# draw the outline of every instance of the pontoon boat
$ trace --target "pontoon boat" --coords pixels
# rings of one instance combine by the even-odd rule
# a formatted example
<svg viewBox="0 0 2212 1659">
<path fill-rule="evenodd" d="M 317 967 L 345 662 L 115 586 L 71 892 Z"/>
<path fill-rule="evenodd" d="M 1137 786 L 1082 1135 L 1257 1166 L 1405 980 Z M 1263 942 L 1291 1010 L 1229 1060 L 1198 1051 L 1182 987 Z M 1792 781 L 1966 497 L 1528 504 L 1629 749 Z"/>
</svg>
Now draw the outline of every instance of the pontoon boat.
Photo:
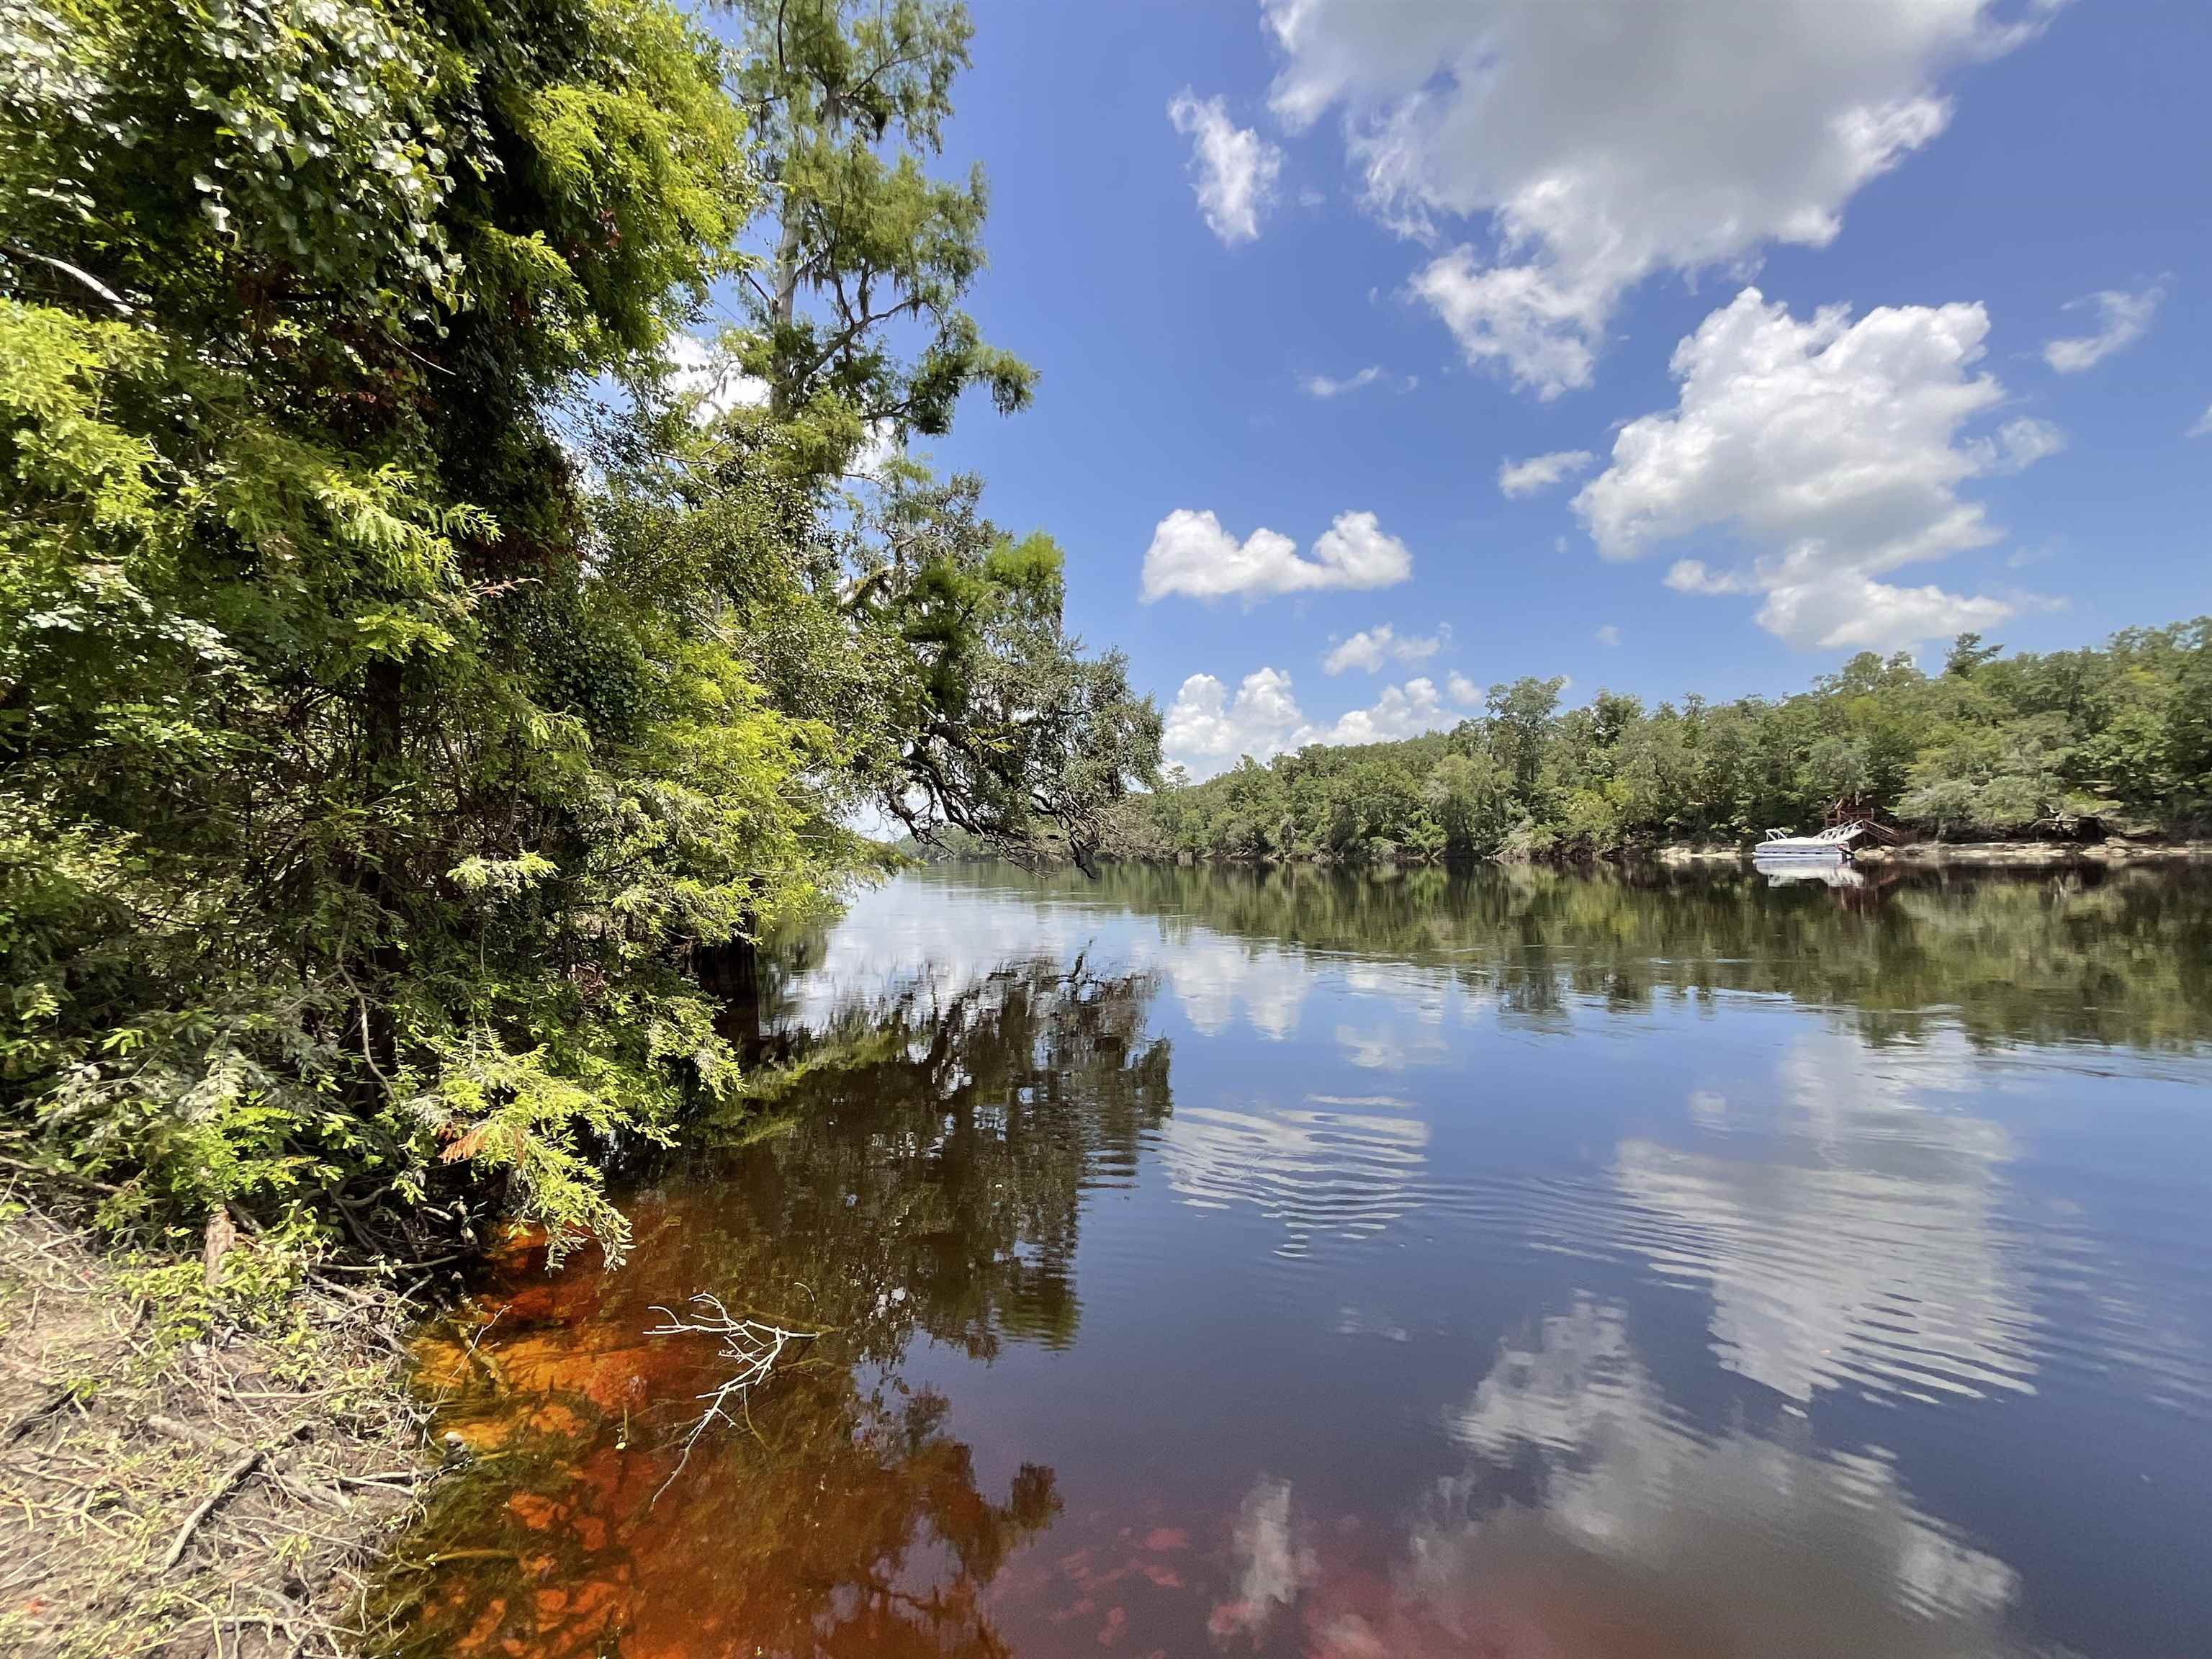
<svg viewBox="0 0 2212 1659">
<path fill-rule="evenodd" d="M 1797 836 L 1781 829 L 1770 829 L 1754 851 L 1754 863 L 1850 862 L 1851 845 L 1872 832 L 1868 823 L 1856 820 L 1823 830 L 1812 836 Z"/>
</svg>

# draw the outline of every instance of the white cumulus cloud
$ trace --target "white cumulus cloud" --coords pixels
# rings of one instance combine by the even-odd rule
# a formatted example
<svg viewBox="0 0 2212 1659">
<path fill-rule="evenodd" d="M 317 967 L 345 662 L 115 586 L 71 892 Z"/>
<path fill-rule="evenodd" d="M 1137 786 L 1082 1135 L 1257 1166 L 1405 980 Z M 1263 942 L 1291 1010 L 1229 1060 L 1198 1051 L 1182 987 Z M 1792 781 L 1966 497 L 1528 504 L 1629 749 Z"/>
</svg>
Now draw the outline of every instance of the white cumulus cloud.
<svg viewBox="0 0 2212 1659">
<path fill-rule="evenodd" d="M 1168 757 L 1200 779 L 1218 773 L 1247 754 L 1260 761 L 1310 744 L 1352 744 L 1399 739 L 1455 724 L 1433 681 L 1423 677 L 1383 688 L 1372 704 L 1348 711 L 1332 722 L 1310 722 L 1300 709 L 1289 674 L 1265 665 L 1245 676 L 1232 696 L 1221 679 L 1202 672 L 1186 678 L 1164 720 L 1162 746 Z"/>
<path fill-rule="evenodd" d="M 2097 325 L 2090 334 L 2053 338 L 2044 346 L 2043 356 L 2051 368 L 2063 374 L 2081 373 L 2141 339 L 2147 332 L 2163 299 L 2163 289 L 2154 287 L 2138 294 L 2107 289 L 2068 303 L 2066 310 L 2094 310 Z"/>
<path fill-rule="evenodd" d="M 1323 672 L 1334 677 L 1354 668 L 1370 672 L 1379 672 L 1385 664 L 1387 645 L 1392 631 L 1386 623 L 1375 629 L 1361 631 L 1334 645 L 1322 658 Z"/>
<path fill-rule="evenodd" d="M 2185 435 L 2191 437 L 2212 436 L 2212 405 L 2208 405 L 2205 413 L 2187 429 Z"/>
<path fill-rule="evenodd" d="M 1455 239 L 1414 276 L 1413 288 L 1449 325 L 1470 364 L 1498 366 L 1518 385 L 1548 398 L 1587 382 L 1622 293 L 1655 271 L 1744 270 L 1772 243 L 1822 246 L 1836 237 L 1856 191 L 1941 134 L 1953 114 L 1946 75 L 2032 38 L 2061 0 L 1261 0 L 1283 59 L 1270 103 L 1293 132 L 1337 110 L 1370 206 L 1389 224 L 1424 240 Z"/>
<path fill-rule="evenodd" d="M 1607 623 L 1601 626 L 1596 629 L 1594 636 L 1598 642 L 1609 647 L 1619 646 L 1621 637 L 1621 631 L 1617 625 Z"/>
<path fill-rule="evenodd" d="M 1418 677 L 1400 686 L 1386 686 L 1373 705 L 1349 711 L 1333 724 L 1301 733 L 1299 744 L 1355 744 L 1401 739 L 1453 725 L 1433 681 Z"/>
<path fill-rule="evenodd" d="M 1441 648 L 1449 631 L 1448 627 L 1441 627 L 1437 635 L 1424 636 L 1399 636 L 1389 623 L 1361 631 L 1334 645 L 1322 660 L 1324 672 L 1333 677 L 1354 668 L 1370 672 L 1380 672 L 1389 659 L 1411 665 L 1426 660 Z"/>
<path fill-rule="evenodd" d="M 1511 500 L 1546 490 L 1586 470 L 1595 459 L 1591 452 L 1578 450 L 1548 453 L 1517 461 L 1509 459 L 1502 460 L 1497 475 L 1500 492 Z"/>
<path fill-rule="evenodd" d="M 663 348 L 669 390 L 678 400 L 693 402 L 693 418 L 703 425 L 736 408 L 765 408 L 772 391 L 766 380 L 743 373 L 731 358 L 717 346 L 687 332 L 670 334 Z"/>
<path fill-rule="evenodd" d="M 1262 761 L 1288 746 L 1288 738 L 1306 724 L 1294 697 L 1290 676 L 1264 665 L 1244 678 L 1232 702 L 1223 682 L 1210 674 L 1196 673 L 1185 679 L 1164 720 L 1162 746 L 1168 757 L 1182 763 L 1195 775 L 1206 776 L 1247 753 Z"/>
<path fill-rule="evenodd" d="M 1455 672 L 1448 676 L 1446 690 L 1450 701 L 1455 706 L 1470 708 L 1482 706 L 1485 697 L 1484 690 L 1463 674 Z"/>
<path fill-rule="evenodd" d="M 1838 306 L 1802 321 L 1748 288 L 1677 346 L 1670 368 L 1681 386 L 1678 408 L 1632 420 L 1618 434 L 1609 466 L 1576 495 L 1573 507 L 1607 559 L 1633 559 L 1660 544 L 1715 526 L 1732 531 L 1755 555 L 1748 569 L 1715 571 L 1696 558 L 1677 562 L 1666 580 L 1680 592 L 1761 594 L 1760 624 L 1793 645 L 1821 648 L 1898 648 L 1963 629 L 1985 628 L 2014 613 L 2012 602 L 1882 580 L 1898 568 L 1996 540 L 1983 507 L 1958 493 L 1971 478 L 2028 465 L 2063 441 L 2054 428 L 2029 419 L 2010 422 L 1993 438 L 1966 437 L 1961 428 L 2005 399 L 1995 377 L 1977 370 L 1990 325 L 1980 304 L 1878 308 L 1855 322 Z"/>
<path fill-rule="evenodd" d="M 1368 590 L 1393 586 L 1411 577 L 1412 556 L 1404 543 L 1382 531 L 1374 513 L 1343 512 L 1315 543 L 1310 556 L 1302 556 L 1291 538 L 1261 526 L 1240 542 L 1212 512 L 1176 509 L 1159 521 L 1144 559 L 1141 596 L 1146 603 L 1172 593 L 1208 599 L 1235 594 L 1251 600 L 1276 594 L 1326 589 Z"/>
<path fill-rule="evenodd" d="M 1273 199 L 1283 159 L 1280 149 L 1261 138 L 1255 130 L 1237 127 L 1227 113 L 1223 98 L 1218 96 L 1200 101 L 1188 88 L 1170 102 L 1167 112 L 1176 131 L 1194 139 L 1192 161 L 1193 186 L 1206 224 L 1225 246 L 1257 239 L 1261 210 Z"/>
</svg>

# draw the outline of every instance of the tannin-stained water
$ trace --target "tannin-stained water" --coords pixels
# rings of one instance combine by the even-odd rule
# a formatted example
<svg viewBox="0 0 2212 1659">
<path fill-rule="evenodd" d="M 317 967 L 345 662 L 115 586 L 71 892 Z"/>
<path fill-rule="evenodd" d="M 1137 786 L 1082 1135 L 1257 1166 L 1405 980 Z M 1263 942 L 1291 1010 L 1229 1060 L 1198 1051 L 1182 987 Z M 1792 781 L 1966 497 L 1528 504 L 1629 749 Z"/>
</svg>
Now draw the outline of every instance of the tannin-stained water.
<svg viewBox="0 0 2212 1659">
<path fill-rule="evenodd" d="M 1831 888 L 1735 877 L 1645 883 L 1523 872 L 1394 878 L 1121 867 L 1098 884 L 966 867 L 904 876 L 786 952 L 768 990 L 772 1055 L 797 1070 L 772 1115 L 699 1122 L 625 1194 L 637 1245 L 620 1272 L 514 1248 L 459 1316 L 423 1334 L 422 1383 L 476 1454 L 398 1554 L 380 1601 L 394 1651 L 539 1656 L 2190 1656 L 2212 1645 L 2212 882 L 2153 873 Z M 678 1464 L 699 1399 L 729 1375 L 710 1337 L 645 1334 L 696 1291 L 806 1337 Z"/>
</svg>

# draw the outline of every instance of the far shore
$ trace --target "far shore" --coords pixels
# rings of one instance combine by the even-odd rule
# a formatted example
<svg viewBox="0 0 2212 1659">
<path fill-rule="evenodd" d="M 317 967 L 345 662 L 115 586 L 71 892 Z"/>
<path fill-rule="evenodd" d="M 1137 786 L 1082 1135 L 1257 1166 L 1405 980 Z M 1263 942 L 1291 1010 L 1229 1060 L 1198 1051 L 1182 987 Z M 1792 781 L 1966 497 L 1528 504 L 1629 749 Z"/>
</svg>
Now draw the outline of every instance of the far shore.
<svg viewBox="0 0 2212 1659">
<path fill-rule="evenodd" d="M 1875 867 L 2048 868 L 2084 865 L 2114 866 L 2142 864 L 2212 862 L 2212 841 L 2122 840 L 2118 838 L 2092 842 L 2001 841 L 1962 842 L 1926 841 L 1856 849 L 1851 857 L 1854 865 Z M 1751 862 L 1752 845 L 1669 845 L 1656 851 L 1656 861 L 1668 866 L 1747 866 Z"/>
<path fill-rule="evenodd" d="M 2212 864 L 2212 840 L 2110 839 L 2084 842 L 2013 841 L 1958 842 L 1919 841 L 1893 846 L 1861 847 L 1852 854 L 1854 866 L 1875 868 L 2029 869 Z M 1565 868 L 1656 865 L 1670 868 L 1753 868 L 1753 842 L 1632 846 L 1601 854 L 1563 858 L 1551 854 L 1482 862 L 1543 864 Z M 1200 867 L 1285 868 L 1295 866 L 1401 870 L 1415 867 L 1472 867 L 1389 860 L 1357 863 L 1315 855 L 1223 858 L 1190 854 L 1158 855 L 1123 853 L 1105 855 L 1106 863 L 1158 864 Z M 991 859 L 955 854 L 919 860 L 924 863 L 994 862 Z"/>
</svg>

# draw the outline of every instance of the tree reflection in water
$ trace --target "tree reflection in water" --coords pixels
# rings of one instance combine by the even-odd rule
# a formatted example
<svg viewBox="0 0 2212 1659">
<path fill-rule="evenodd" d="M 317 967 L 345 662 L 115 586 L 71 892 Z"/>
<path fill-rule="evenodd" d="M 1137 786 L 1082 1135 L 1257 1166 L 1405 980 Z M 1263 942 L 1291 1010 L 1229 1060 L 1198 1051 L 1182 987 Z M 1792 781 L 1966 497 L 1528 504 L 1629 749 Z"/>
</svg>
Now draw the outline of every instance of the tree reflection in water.
<svg viewBox="0 0 2212 1659">
<path fill-rule="evenodd" d="M 1004 1653 L 984 1607 L 984 1591 L 1013 1548 L 1048 1523 L 1060 1505 L 1051 1469 L 1024 1464 L 999 1498 L 981 1490 L 969 1448 L 946 1431 L 947 1401 L 901 1375 L 915 1334 L 986 1358 L 1003 1341 L 1072 1342 L 1079 1313 L 1071 1273 L 1082 1193 L 1133 1171 L 1139 1136 L 1170 1112 L 1167 1046 L 1146 1036 L 1150 977 L 1103 978 L 1040 961 L 994 974 L 943 999 L 924 984 L 883 1006 L 849 1011 L 789 1057 L 789 1081 L 767 1127 L 629 1199 L 639 1247 L 629 1268 L 606 1275 L 582 1259 L 549 1278 L 539 1250 L 519 1244 L 463 1316 L 422 1340 L 422 1382 L 481 1460 L 441 1492 L 382 1593 L 386 1650 L 400 1654 L 957 1656 Z M 656 1304 L 703 1289 L 789 1328 L 818 1330 L 750 1401 L 740 1432 L 704 1436 L 683 1475 L 654 1503 L 696 1395 L 716 1385 L 711 1340 L 643 1338 Z"/>
<path fill-rule="evenodd" d="M 1802 1005 L 1840 1011 L 1870 1043 L 1913 1039 L 1954 1024 L 1976 1045 L 2083 1042 L 2171 1051 L 2212 1045 L 2212 882 L 2201 869 L 1880 874 L 1867 889 L 1832 891 L 1814 884 L 1778 891 L 1753 872 L 1487 868 L 1468 873 L 1426 868 L 1364 874 L 1317 868 L 1115 865 L 1096 886 L 1057 878 L 1043 884 L 1056 904 L 1128 912 L 1266 945 L 1296 959 L 1355 958 L 1401 974 L 1443 974 L 1533 1027 L 1561 1026 L 1577 999 L 1624 1011 L 1731 992 L 1787 996 Z M 1007 872 L 969 866 L 939 873 L 947 884 L 1006 885 Z"/>
<path fill-rule="evenodd" d="M 2195 1651 L 2202 1494 L 2158 1473 L 2204 1463 L 2202 1115 L 2191 1109 L 2212 1042 L 2212 884 L 2200 877 L 1904 881 L 1842 893 L 1745 880 L 1117 869 L 1096 888 L 987 869 L 917 874 L 763 965 L 767 1054 L 781 1080 L 774 1103 L 687 1126 L 685 1157 L 627 1183 L 640 1249 L 615 1276 L 517 1251 L 462 1321 L 426 1340 L 424 1380 L 479 1452 L 389 1576 L 387 1651 L 474 1656 L 1230 1655 L 1300 1658 L 1746 1659 L 1773 1654 L 1954 1659 Z M 720 1382 L 713 1340 L 641 1334 L 696 1291 L 788 1328 L 817 1331 L 653 1504 L 701 1394 Z M 1152 1016 L 1181 1036 L 1176 1112 Z"/>
</svg>

